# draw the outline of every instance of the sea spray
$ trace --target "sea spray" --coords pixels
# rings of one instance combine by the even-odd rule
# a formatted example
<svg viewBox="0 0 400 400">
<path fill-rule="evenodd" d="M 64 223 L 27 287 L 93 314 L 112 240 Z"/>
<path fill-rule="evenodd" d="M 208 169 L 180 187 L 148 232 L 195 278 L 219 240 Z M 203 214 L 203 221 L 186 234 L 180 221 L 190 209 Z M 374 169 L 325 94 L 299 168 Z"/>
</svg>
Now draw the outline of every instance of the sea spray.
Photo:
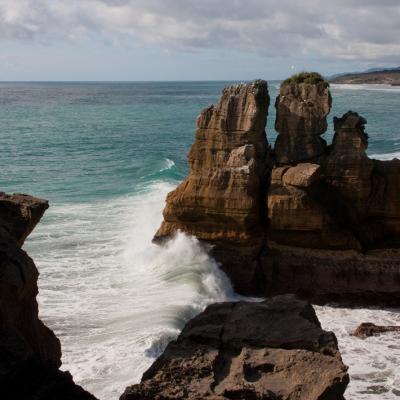
<svg viewBox="0 0 400 400">
<path fill-rule="evenodd" d="M 154 182 L 137 190 L 134 195 L 103 202 L 68 205 L 54 205 L 28 245 L 41 272 L 39 300 L 43 318 L 61 339 L 63 347 L 63 368 L 71 371 L 76 381 L 101 399 L 116 399 L 127 385 L 139 381 L 143 373 L 171 340 L 176 337 L 185 323 L 211 303 L 235 298 L 228 280 L 198 241 L 181 233 L 163 247 L 153 244 L 151 239 L 161 219 L 161 214 L 166 194 L 175 186 L 164 182 Z"/>
</svg>

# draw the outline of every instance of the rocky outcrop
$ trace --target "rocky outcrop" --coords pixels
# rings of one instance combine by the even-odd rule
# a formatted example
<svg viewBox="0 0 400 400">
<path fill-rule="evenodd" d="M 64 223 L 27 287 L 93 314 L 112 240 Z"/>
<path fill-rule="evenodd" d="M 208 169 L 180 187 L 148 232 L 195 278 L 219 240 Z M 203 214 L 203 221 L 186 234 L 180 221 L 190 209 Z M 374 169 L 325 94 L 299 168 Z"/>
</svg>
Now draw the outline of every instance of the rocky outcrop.
<svg viewBox="0 0 400 400">
<path fill-rule="evenodd" d="M 269 100 L 267 84 L 263 81 L 256 81 L 249 84 L 239 84 L 225 89 L 218 104 L 203 110 L 197 121 L 196 139 L 188 155 L 190 174 L 167 198 L 167 204 L 164 211 L 164 221 L 155 236 L 158 240 L 169 237 L 180 229 L 203 240 L 222 240 L 244 243 L 259 236 L 263 218 L 260 212 L 262 199 L 261 192 L 266 172 L 267 144 L 265 129 Z"/>
<path fill-rule="evenodd" d="M 368 144 L 368 137 L 365 131 L 365 125 L 367 121 L 356 113 L 349 111 L 340 118 L 334 117 L 334 125 L 335 133 L 329 154 L 321 160 L 323 168 L 324 180 L 337 190 L 360 216 L 365 217 L 369 207 L 369 202 L 372 190 L 372 175 L 374 167 L 373 161 L 367 157 L 366 151 Z"/>
<path fill-rule="evenodd" d="M 376 249 L 364 253 L 353 250 L 336 250 L 316 249 L 304 243 L 302 247 L 290 245 L 284 245 L 269 241 L 267 250 L 261 254 L 261 270 L 259 276 L 263 283 L 263 295 L 268 296 L 286 293 L 294 293 L 315 303 L 323 304 L 331 301 L 352 305 L 383 304 L 397 306 L 400 302 L 400 249 Z"/>
<path fill-rule="evenodd" d="M 274 167 L 267 200 L 270 225 L 268 248 L 261 256 L 261 275 L 265 284 L 263 294 L 295 293 L 318 302 L 332 300 L 350 300 L 360 302 L 382 302 L 396 304 L 400 302 L 400 252 L 389 248 L 399 246 L 400 233 L 399 204 L 400 197 L 397 189 L 400 185 L 400 162 L 395 160 L 386 162 L 369 159 L 366 153 L 369 138 L 365 132 L 366 119 L 350 111 L 339 118 L 334 118 L 335 133 L 332 145 L 313 164 L 307 163 Z"/>
<path fill-rule="evenodd" d="M 171 342 L 164 352 L 144 374 L 141 383 L 127 388 L 120 400 L 186 399 L 279 399 L 284 400 L 295 399 L 314 400 L 343 399 L 343 395 L 349 380 L 346 367 L 342 362 L 334 333 L 322 330 L 312 306 L 291 295 L 286 295 L 269 299 L 259 303 L 240 302 L 234 303 L 222 303 L 211 305 L 201 314 L 188 323 L 176 341 Z"/>
<path fill-rule="evenodd" d="M 61 349 L 60 342 L 51 330 L 44 325 L 38 316 L 38 304 L 36 298 L 38 291 L 37 281 L 38 277 L 38 271 L 33 261 L 21 248 L 23 242 L 39 221 L 48 206 L 47 201 L 20 194 L 8 195 L 1 193 L 0 198 L 0 389 L 1 398 L 5 400 L 30 399 L 40 400 L 61 399 L 69 400 L 94 398 L 74 383 L 69 373 L 60 371 L 61 359 Z"/>
<path fill-rule="evenodd" d="M 218 106 L 205 109 L 199 119 L 195 142 L 189 154 L 191 173 L 180 186 L 168 196 L 162 225 L 156 235 L 157 240 L 168 237 L 179 229 L 213 245 L 212 253 L 232 281 L 235 290 L 243 294 L 263 296 L 291 292 L 319 301 L 326 299 L 341 300 L 347 298 L 371 301 L 400 302 L 400 282 L 399 253 L 396 249 L 400 248 L 400 160 L 384 161 L 372 160 L 367 156 L 368 136 L 365 132 L 366 119 L 351 110 L 333 121 L 335 132 L 332 144 L 328 146 L 320 136 L 328 128 L 326 119 L 331 107 L 331 98 L 328 85 L 320 75 L 315 73 L 302 73 L 283 82 L 276 103 L 277 112 L 276 127 L 279 134 L 273 151 L 268 153 L 264 130 L 268 102 L 265 84 L 260 82 L 226 88 Z"/>
<path fill-rule="evenodd" d="M 251 83 L 231 86 L 223 90 L 221 98 L 218 104 L 203 110 L 197 121 L 196 139 L 188 155 L 190 170 L 189 176 L 172 192 L 168 195 L 164 215 L 164 221 L 155 236 L 155 241 L 161 241 L 172 236 L 179 230 L 195 236 L 202 241 L 210 242 L 214 245 L 213 254 L 231 276 L 235 275 L 234 281 L 253 286 L 254 276 L 254 266 L 243 268 L 244 263 L 249 264 L 249 259 L 254 260 L 264 244 L 267 216 L 265 210 L 265 185 L 268 173 L 268 147 L 265 129 L 269 99 L 267 83 L 263 81 L 255 81 Z"/>
<path fill-rule="evenodd" d="M 331 97 L 328 86 L 324 83 L 314 84 L 302 82 L 304 83 L 283 83 L 280 88 L 280 93 L 276 100 L 276 110 L 277 114 L 275 128 L 279 134 L 276 141 L 274 151 L 277 164 L 291 164 L 306 161 L 313 160 L 324 152 L 326 148 L 326 142 L 320 137 L 327 129 L 327 122 L 326 118 L 330 111 L 331 107 Z"/>
<path fill-rule="evenodd" d="M 383 333 L 394 332 L 400 332 L 400 326 L 382 326 L 376 325 L 372 323 L 361 323 L 357 328 L 352 334 L 352 335 L 357 337 L 364 338 L 372 336 L 378 336 Z"/>
</svg>

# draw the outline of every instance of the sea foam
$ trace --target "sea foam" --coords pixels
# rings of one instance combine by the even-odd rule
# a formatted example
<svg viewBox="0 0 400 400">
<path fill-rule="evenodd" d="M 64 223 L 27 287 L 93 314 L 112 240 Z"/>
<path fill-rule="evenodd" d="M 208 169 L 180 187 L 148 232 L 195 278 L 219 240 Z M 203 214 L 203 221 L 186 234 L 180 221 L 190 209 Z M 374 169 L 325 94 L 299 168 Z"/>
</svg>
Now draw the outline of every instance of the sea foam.
<svg viewBox="0 0 400 400">
<path fill-rule="evenodd" d="M 60 205 L 54 204 L 27 242 L 27 249 L 34 258 L 41 273 L 39 299 L 41 316 L 61 340 L 63 349 L 63 369 L 70 370 L 76 381 L 102 400 L 117 399 L 126 386 L 139 382 L 142 374 L 170 341 L 174 339 L 187 321 L 213 302 L 241 299 L 233 291 L 228 279 L 198 241 L 181 233 L 163 247 L 153 244 L 151 240 L 162 219 L 162 211 L 166 194 L 175 187 L 172 183 L 155 182 L 137 189 L 134 195 L 101 202 Z M 347 392 L 348 396 L 363 400 L 394 399 L 400 386 L 400 379 L 397 366 L 400 356 L 399 335 L 393 334 L 363 340 L 349 335 L 359 323 L 371 321 L 384 324 L 400 324 L 399 310 L 357 309 L 326 307 L 316 307 L 318 316 L 324 329 L 333 330 L 337 336 L 344 361 L 350 368 L 351 381 Z"/>
<path fill-rule="evenodd" d="M 54 205 L 30 239 L 28 247 L 40 270 L 40 304 L 41 316 L 60 338 L 63 348 L 63 369 L 70 370 L 76 381 L 101 399 L 117 399 L 127 385 L 139 382 L 142 374 L 163 350 L 170 340 L 176 337 L 186 322 L 211 303 L 235 298 L 229 281 L 203 247 L 196 239 L 180 233 L 166 245 L 162 247 L 152 244 L 151 240 L 161 220 L 161 214 L 166 194 L 174 187 L 170 183 L 154 182 L 148 186 L 138 190 L 135 195 L 106 202 L 62 205 Z"/>
</svg>

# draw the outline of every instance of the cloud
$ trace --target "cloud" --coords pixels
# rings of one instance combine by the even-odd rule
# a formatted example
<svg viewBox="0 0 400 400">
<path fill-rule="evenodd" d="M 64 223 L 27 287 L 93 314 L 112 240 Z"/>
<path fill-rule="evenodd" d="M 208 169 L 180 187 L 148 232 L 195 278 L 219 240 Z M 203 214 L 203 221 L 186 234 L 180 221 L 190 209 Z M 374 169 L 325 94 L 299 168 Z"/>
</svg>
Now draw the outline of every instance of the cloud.
<svg viewBox="0 0 400 400">
<path fill-rule="evenodd" d="M 60 40 L 77 41 L 85 37 L 98 38 L 112 43 L 129 42 L 133 45 L 156 44 L 169 51 L 199 52 L 205 49 L 231 49 L 274 57 L 283 57 L 294 55 L 348 60 L 400 62 L 400 3 L 396 0 L 302 0 L 90 0 L 0 0 L 0 39 L 52 42 Z"/>
</svg>

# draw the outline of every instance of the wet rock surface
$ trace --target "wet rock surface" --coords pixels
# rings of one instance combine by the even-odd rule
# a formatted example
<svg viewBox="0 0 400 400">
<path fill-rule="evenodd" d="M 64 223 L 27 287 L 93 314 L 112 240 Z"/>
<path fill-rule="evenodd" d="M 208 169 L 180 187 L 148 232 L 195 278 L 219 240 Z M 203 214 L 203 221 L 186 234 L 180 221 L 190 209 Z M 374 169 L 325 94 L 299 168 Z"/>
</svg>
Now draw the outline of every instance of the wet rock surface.
<svg viewBox="0 0 400 400">
<path fill-rule="evenodd" d="M 400 326 L 382 326 L 376 325 L 373 323 L 361 323 L 357 328 L 352 334 L 352 335 L 357 337 L 364 338 L 372 336 L 378 336 L 385 333 L 392 332 L 400 332 Z"/>
</svg>

